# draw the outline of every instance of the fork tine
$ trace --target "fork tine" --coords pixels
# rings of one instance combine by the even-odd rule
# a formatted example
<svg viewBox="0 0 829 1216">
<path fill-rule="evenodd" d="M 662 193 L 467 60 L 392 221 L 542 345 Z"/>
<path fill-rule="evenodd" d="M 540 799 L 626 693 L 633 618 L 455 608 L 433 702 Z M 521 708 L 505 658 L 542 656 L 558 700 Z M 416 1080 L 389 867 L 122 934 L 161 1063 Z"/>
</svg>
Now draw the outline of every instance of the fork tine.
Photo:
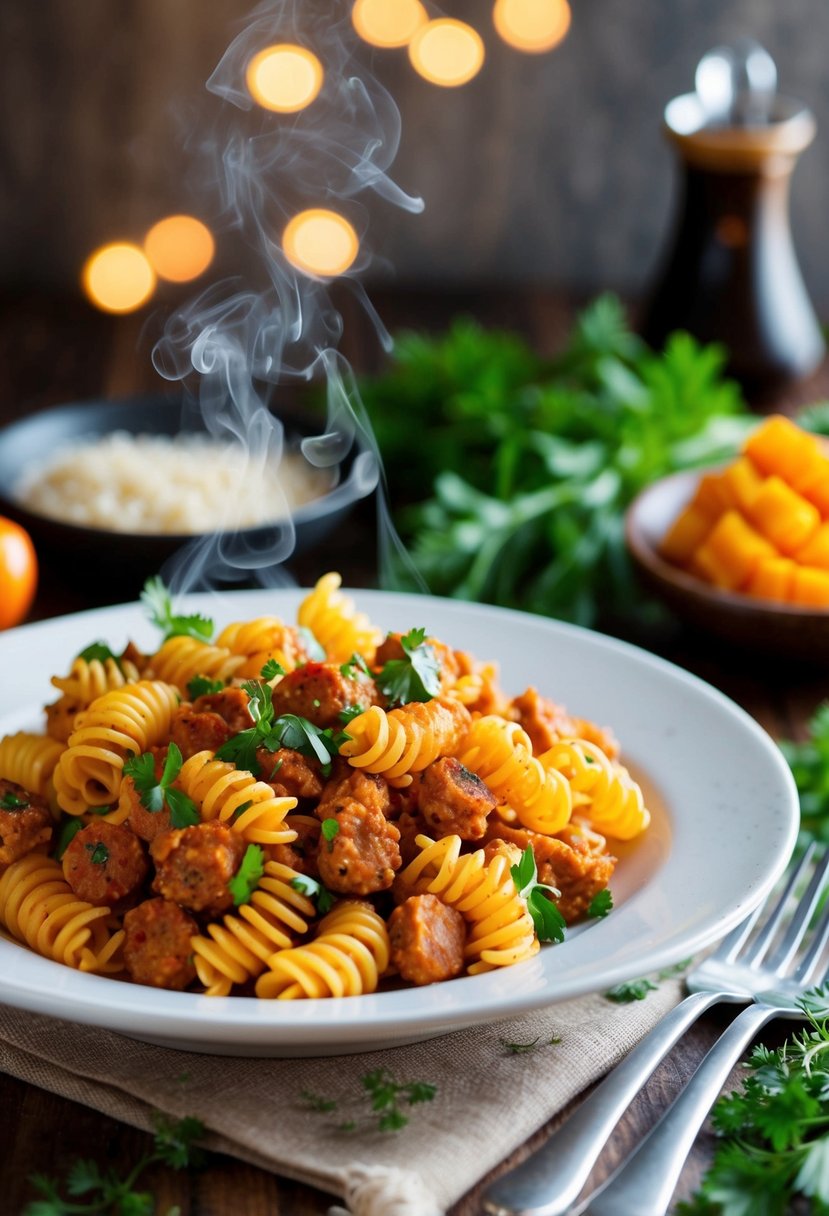
<svg viewBox="0 0 829 1216">
<path fill-rule="evenodd" d="M 789 899 L 809 868 L 816 848 L 812 842 L 807 848 L 799 863 L 789 874 L 784 888 L 772 912 L 743 961 L 750 966 L 758 965 L 764 957 L 785 915 Z M 731 936 L 738 937 L 742 935 L 742 939 L 738 942 L 737 947 L 729 956 L 723 956 L 729 961 L 733 961 L 739 949 L 750 933 L 763 909 L 762 903 L 749 925 L 738 927 Z"/>
<path fill-rule="evenodd" d="M 800 961 L 794 973 L 794 978 L 797 983 L 804 986 L 813 979 L 817 966 L 820 961 L 829 938 L 829 901 L 827 901 L 814 932 L 814 937 L 808 949 Z M 824 978 L 827 969 L 824 965 L 820 978 Z"/>
<path fill-rule="evenodd" d="M 783 939 L 766 964 L 768 968 L 779 974 L 783 972 L 794 956 L 809 926 L 815 910 L 826 886 L 829 872 L 829 849 L 827 849 L 816 867 L 806 891 L 800 900 L 791 923 Z"/>
</svg>

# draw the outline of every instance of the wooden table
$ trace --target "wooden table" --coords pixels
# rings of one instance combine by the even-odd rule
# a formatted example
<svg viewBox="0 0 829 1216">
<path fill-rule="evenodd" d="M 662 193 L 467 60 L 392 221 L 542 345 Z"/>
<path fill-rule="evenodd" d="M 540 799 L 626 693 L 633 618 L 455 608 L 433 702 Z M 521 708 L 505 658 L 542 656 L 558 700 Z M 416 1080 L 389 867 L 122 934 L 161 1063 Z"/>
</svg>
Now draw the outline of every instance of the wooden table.
<svg viewBox="0 0 829 1216">
<path fill-rule="evenodd" d="M 57 402 L 151 390 L 162 387 L 149 362 L 152 335 L 142 329 L 143 319 L 109 319 L 77 302 L 28 297 L 0 301 L 0 422 Z M 91 1155 L 123 1175 L 148 1148 L 150 1138 L 93 1111 L 0 1075 L 0 1103 L 5 1138 L 0 1160 L 0 1211 L 16 1214 L 35 1195 L 26 1177 L 39 1170 L 63 1177 L 74 1159 Z M 774 737 L 801 737 L 810 714 L 827 693 L 826 675 L 819 670 L 739 654 L 673 627 L 663 633 L 633 638 L 715 684 L 750 712 Z M 225 1157 L 212 1156 L 205 1170 L 189 1173 L 156 1170 L 141 1182 L 155 1194 L 159 1214 L 177 1204 L 185 1216 L 322 1216 L 332 1197 Z M 522 331 L 545 353 L 553 353 L 566 334 L 573 308 L 559 297 L 541 291 L 514 293 L 489 291 L 473 294 L 375 293 L 374 300 L 392 331 L 403 326 L 439 328 L 460 311 Z M 663 1064 L 622 1121 L 596 1174 L 598 1180 L 633 1146 L 671 1100 L 733 1014 L 723 1011 L 707 1014 Z M 326 556 L 355 586 L 371 582 L 371 512 L 357 514 L 361 530 L 344 552 L 341 539 L 329 555 L 315 555 L 313 568 L 299 561 L 291 569 L 301 583 L 318 573 Z M 67 584 L 47 569 L 44 573 L 32 619 L 93 607 L 107 598 L 101 586 L 88 593 Z M 370 370 L 379 362 L 379 349 L 372 330 L 356 310 L 346 310 L 345 352 L 359 370 Z M 711 1136 L 702 1134 L 677 1193 L 690 1193 L 710 1152 Z M 803 386 L 781 406 L 829 396 L 829 371 L 823 370 L 810 385 Z M 500 1168 L 515 1164 L 569 1114 L 566 1109 Z M 450 1216 L 471 1216 L 478 1211 L 479 1187 L 453 1206 Z"/>
</svg>

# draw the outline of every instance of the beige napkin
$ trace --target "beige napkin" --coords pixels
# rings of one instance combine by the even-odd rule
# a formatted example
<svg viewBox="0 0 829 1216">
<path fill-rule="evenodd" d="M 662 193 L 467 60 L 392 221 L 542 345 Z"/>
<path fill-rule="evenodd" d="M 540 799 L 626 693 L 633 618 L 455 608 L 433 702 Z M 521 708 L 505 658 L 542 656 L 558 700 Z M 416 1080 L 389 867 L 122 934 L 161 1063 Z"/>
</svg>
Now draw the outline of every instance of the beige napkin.
<svg viewBox="0 0 829 1216">
<path fill-rule="evenodd" d="M 353 1216 L 438 1216 L 576 1095 L 617 1062 L 682 997 L 679 980 L 665 980 L 642 1001 L 619 1005 L 597 995 L 555 1005 L 515 1019 L 476 1027 L 411 1046 L 346 1057 L 302 1059 L 246 1059 L 195 1054 L 148 1045 L 112 1033 L 0 1006 L 0 1067 L 9 1074 L 141 1128 L 150 1128 L 152 1111 L 199 1117 L 209 1131 L 206 1146 L 341 1196 Z M 428 1081 L 438 1086 L 433 1101 L 406 1108 L 409 1123 L 401 1131 L 380 1133 L 372 1121 L 361 1078 L 380 1067 L 388 1070 L 397 1082 Z M 303 1090 L 339 1103 L 330 1114 L 310 1109 Z M 532 1049 L 515 1053 L 506 1044 L 531 1044 Z M 339 1125 L 352 1118 L 358 1125 L 346 1132 Z M 34 1171 L 48 1163 L 31 1162 Z"/>
</svg>

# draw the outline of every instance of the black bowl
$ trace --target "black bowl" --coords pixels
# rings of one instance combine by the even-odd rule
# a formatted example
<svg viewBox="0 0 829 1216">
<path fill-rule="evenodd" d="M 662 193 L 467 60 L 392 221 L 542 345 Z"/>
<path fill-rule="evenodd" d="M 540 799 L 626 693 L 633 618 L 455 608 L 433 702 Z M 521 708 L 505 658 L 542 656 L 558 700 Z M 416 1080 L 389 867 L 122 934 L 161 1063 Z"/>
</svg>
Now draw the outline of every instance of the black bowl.
<svg viewBox="0 0 829 1216">
<path fill-rule="evenodd" d="M 181 396 L 152 395 L 111 401 L 97 400 L 68 404 L 37 412 L 0 429 L 0 513 L 18 521 L 31 534 L 40 557 L 74 581 L 97 581 L 126 595 L 136 595 L 148 576 L 160 572 L 183 547 L 199 542 L 193 535 L 126 533 L 69 523 L 32 512 L 14 499 L 15 487 L 27 469 L 45 462 L 51 452 L 68 443 L 99 437 L 117 430 L 133 434 L 165 435 L 206 432 L 204 422 L 183 405 Z M 307 553 L 344 520 L 353 505 L 373 491 L 372 458 L 358 434 L 340 467 L 337 484 L 328 493 L 298 508 L 292 517 L 296 536 L 290 556 Z M 231 553 L 235 544 L 264 557 L 284 529 L 277 523 L 241 529 L 224 535 Z M 288 443 L 321 432 L 325 420 L 296 407 L 282 406 L 272 411 L 284 425 Z M 199 582 L 245 581 L 245 577 L 225 576 Z"/>
</svg>

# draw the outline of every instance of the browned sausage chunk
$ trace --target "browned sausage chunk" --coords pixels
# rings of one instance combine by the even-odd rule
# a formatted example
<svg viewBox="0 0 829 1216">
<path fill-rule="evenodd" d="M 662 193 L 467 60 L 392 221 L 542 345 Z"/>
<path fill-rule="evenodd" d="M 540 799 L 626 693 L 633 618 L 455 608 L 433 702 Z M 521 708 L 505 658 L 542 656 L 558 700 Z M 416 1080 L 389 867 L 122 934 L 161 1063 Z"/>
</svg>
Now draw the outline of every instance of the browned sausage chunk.
<svg viewBox="0 0 829 1216">
<path fill-rule="evenodd" d="M 160 811 L 153 812 L 144 807 L 131 777 L 123 777 L 119 795 L 119 809 L 127 809 L 127 824 L 139 838 L 149 843 L 158 835 L 170 829 L 170 811 L 165 803 Z M 151 749 L 154 759 L 154 772 L 157 780 L 162 776 L 167 754 L 167 747 Z"/>
<path fill-rule="evenodd" d="M 175 712 L 171 725 L 171 740 L 180 750 L 185 761 L 202 750 L 217 751 L 234 733 L 222 717 L 214 712 L 197 712 L 186 705 L 181 707 Z"/>
<path fill-rule="evenodd" d="M 232 736 L 254 725 L 249 709 L 249 698 L 242 688 L 230 687 L 216 693 L 202 695 L 193 702 L 192 707 L 194 713 L 210 713 L 219 716 L 227 725 Z"/>
<path fill-rule="evenodd" d="M 539 755 L 550 748 L 561 738 L 582 738 L 594 743 L 612 759 L 619 754 L 619 745 L 612 732 L 584 719 L 571 717 L 564 708 L 541 694 L 534 687 L 529 687 L 523 694 L 512 701 L 511 713 L 530 737 L 535 755 Z"/>
<path fill-rule="evenodd" d="M 432 894 L 413 895 L 393 911 L 388 923 L 391 946 L 391 959 L 402 978 L 417 985 L 424 985 L 454 978 L 463 971 L 466 930 L 462 915 Z"/>
<path fill-rule="evenodd" d="M 454 834 L 465 840 L 480 840 L 485 834 L 487 817 L 495 808 L 497 799 L 490 789 L 477 775 L 472 773 L 455 758 L 442 757 L 427 767 L 421 775 L 418 793 L 418 808 L 437 838 Z"/>
<path fill-rule="evenodd" d="M 562 894 L 556 905 L 568 925 L 584 913 L 595 895 L 607 886 L 615 868 L 616 858 L 608 854 L 597 854 L 591 851 L 582 838 L 576 832 L 567 832 L 567 840 L 501 825 L 493 827 L 493 836 L 516 845 L 523 851 L 528 845 L 532 845 L 540 882 L 558 888 Z"/>
<path fill-rule="evenodd" d="M 121 906 L 137 894 L 146 879 L 149 867 L 141 841 L 126 824 L 118 825 L 102 821 L 90 823 L 77 832 L 64 853 L 62 863 L 64 877 L 79 898 L 99 906 Z"/>
<path fill-rule="evenodd" d="M 151 846 L 151 853 L 156 865 L 156 877 L 152 886 L 156 892 L 192 911 L 215 917 L 233 906 L 233 898 L 227 884 L 238 868 L 245 850 L 244 839 L 231 828 L 216 821 L 179 829 L 174 829 L 157 836 Z"/>
<path fill-rule="evenodd" d="M 331 778 L 325 786 L 316 813 L 322 819 L 344 801 L 353 800 L 385 816 L 389 814 L 391 807 L 391 798 L 388 783 L 381 775 L 367 773 L 353 768 L 344 761 L 338 759 L 335 763 Z"/>
<path fill-rule="evenodd" d="M 195 920 L 176 904 L 160 898 L 155 898 L 143 902 L 125 915 L 123 924 L 125 930 L 124 957 L 126 967 L 134 982 L 181 992 L 196 976 L 192 959 L 191 938 L 200 932 Z"/>
<path fill-rule="evenodd" d="M 345 676 L 338 665 L 310 661 L 283 677 L 273 691 L 273 703 L 277 715 L 292 714 L 305 718 L 321 728 L 342 726 L 337 717 L 345 708 L 357 705 L 366 708 L 377 700 L 376 688 L 370 678 L 358 679 Z"/>
<path fill-rule="evenodd" d="M 402 865 L 398 844 L 400 833 L 394 824 L 385 819 L 382 813 L 353 800 L 344 800 L 336 811 L 324 815 L 317 856 L 320 878 L 329 889 L 338 893 L 360 896 L 387 889 L 392 885 L 395 872 Z"/>
<path fill-rule="evenodd" d="M 5 867 L 50 839 L 52 834 L 53 820 L 46 801 L 39 796 L 28 792 L 24 787 L 5 779 L 0 779 L 0 867 Z"/>
<path fill-rule="evenodd" d="M 307 758 L 298 752 L 287 748 L 281 748 L 271 752 L 264 748 L 259 748 L 256 753 L 260 780 L 270 785 L 278 797 L 294 797 L 298 799 L 319 799 L 324 786 L 320 763 L 314 759 Z"/>
</svg>

